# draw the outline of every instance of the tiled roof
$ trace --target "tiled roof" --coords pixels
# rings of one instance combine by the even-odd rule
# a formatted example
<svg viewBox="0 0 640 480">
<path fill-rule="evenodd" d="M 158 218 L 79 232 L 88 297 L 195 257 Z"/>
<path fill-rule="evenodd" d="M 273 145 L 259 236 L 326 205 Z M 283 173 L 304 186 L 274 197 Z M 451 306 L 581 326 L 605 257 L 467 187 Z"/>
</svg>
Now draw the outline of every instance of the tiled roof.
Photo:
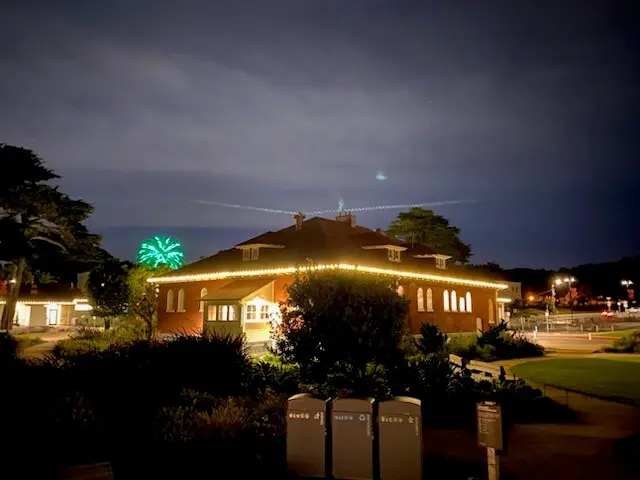
<svg viewBox="0 0 640 480">
<path fill-rule="evenodd" d="M 244 270 L 257 270 L 306 266 L 310 264 L 333 264 L 344 263 L 388 269 L 398 269 L 443 275 L 463 274 L 468 278 L 484 278 L 472 271 L 468 272 L 463 268 L 450 263 L 445 270 L 437 269 L 433 259 L 417 259 L 412 256 L 417 254 L 434 253 L 429 247 L 415 245 L 411 247 L 384 234 L 361 226 L 352 226 L 345 222 L 316 217 L 303 221 L 299 231 L 294 225 L 275 232 L 267 232 L 239 244 L 238 246 L 256 244 L 279 245 L 285 248 L 260 248 L 258 259 L 243 261 L 242 252 L 235 248 L 221 251 L 214 255 L 192 263 L 161 277 L 166 279 L 173 277 Z M 408 248 L 401 253 L 401 263 L 390 262 L 385 249 L 365 249 L 361 247 L 391 245 Z"/>
</svg>

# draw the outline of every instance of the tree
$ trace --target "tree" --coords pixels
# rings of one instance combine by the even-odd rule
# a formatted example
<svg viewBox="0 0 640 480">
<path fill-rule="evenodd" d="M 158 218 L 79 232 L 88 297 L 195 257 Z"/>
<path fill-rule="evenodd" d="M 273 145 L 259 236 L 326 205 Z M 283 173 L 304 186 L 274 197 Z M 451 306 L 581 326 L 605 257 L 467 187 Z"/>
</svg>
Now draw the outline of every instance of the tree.
<svg viewBox="0 0 640 480">
<path fill-rule="evenodd" d="M 93 307 L 93 315 L 105 319 L 105 329 L 109 329 L 113 319 L 126 314 L 129 310 L 129 299 L 130 295 L 128 277 L 128 266 L 126 262 L 122 262 L 115 258 L 106 260 L 91 271 L 88 280 L 87 285 L 90 301 Z"/>
<path fill-rule="evenodd" d="M 459 239 L 460 230 L 450 224 L 448 220 L 432 211 L 419 207 L 415 207 L 406 212 L 401 212 L 388 228 L 387 233 L 391 236 L 407 243 L 420 243 L 430 247 L 439 253 L 451 256 L 455 262 L 468 263 L 472 254 L 470 246 Z"/>
<path fill-rule="evenodd" d="M 281 307 L 282 321 L 274 333 L 275 348 L 286 362 L 299 364 L 304 378 L 312 382 L 323 382 L 328 374 L 337 373 L 345 375 L 354 383 L 366 377 L 367 366 L 393 366 L 404 356 L 401 348 L 409 302 L 397 294 L 395 286 L 388 278 L 365 276 L 352 272 L 320 272 L 297 277 L 288 288 L 288 299 Z"/>
<path fill-rule="evenodd" d="M 93 207 L 84 201 L 73 199 L 46 183 L 59 177 L 44 165 L 43 161 L 33 151 L 18 147 L 0 144 L 0 161 L 3 169 L 0 184 L 0 260 L 11 262 L 10 276 L 13 281 L 0 323 L 0 330 L 9 330 L 11 326 L 25 269 L 28 263 L 39 257 L 43 245 L 47 245 L 70 254 L 77 251 L 86 251 L 97 247 L 101 240 L 99 236 L 90 234 L 82 222 L 88 218 L 93 211 Z"/>
<path fill-rule="evenodd" d="M 146 265 L 140 264 L 129 270 L 128 282 L 130 295 L 129 302 L 131 311 L 145 323 L 146 327 L 147 339 L 151 340 L 155 333 L 157 325 L 158 293 L 156 285 L 147 282 L 147 278 L 164 274 L 171 270 L 168 266 L 160 266 L 156 268 Z"/>
</svg>

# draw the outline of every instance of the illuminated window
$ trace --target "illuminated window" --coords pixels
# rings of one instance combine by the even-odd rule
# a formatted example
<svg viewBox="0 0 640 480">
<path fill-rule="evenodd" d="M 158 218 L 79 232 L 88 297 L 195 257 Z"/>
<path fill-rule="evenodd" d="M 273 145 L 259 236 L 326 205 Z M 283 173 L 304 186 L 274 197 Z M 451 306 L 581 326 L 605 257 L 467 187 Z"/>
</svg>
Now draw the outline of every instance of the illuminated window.
<svg viewBox="0 0 640 480">
<path fill-rule="evenodd" d="M 446 259 L 441 257 L 436 257 L 436 267 L 439 269 L 446 269 Z"/>
<path fill-rule="evenodd" d="M 185 310 L 185 293 L 183 289 L 178 290 L 177 299 L 177 311 L 180 312 L 184 312 Z"/>
<path fill-rule="evenodd" d="M 423 312 L 425 311 L 424 306 L 424 292 L 422 288 L 418 288 L 417 291 L 417 308 L 419 312 Z"/>
<path fill-rule="evenodd" d="M 250 304 L 249 303 L 246 307 L 246 320 L 250 321 L 255 320 L 256 320 L 257 316 L 257 309 L 256 305 Z"/>
<path fill-rule="evenodd" d="M 456 311 L 457 311 L 458 304 L 457 301 L 457 295 L 455 291 L 452 291 L 451 294 L 451 310 L 455 312 Z"/>
<path fill-rule="evenodd" d="M 460 297 L 459 300 L 459 309 L 461 312 L 465 312 L 466 311 L 465 306 L 465 299 L 464 297 Z"/>
<path fill-rule="evenodd" d="M 208 289 L 206 288 L 202 288 L 200 292 L 200 298 L 202 298 L 208 295 Z M 201 301 L 199 301 L 199 311 L 202 312 L 204 311 L 204 303 Z"/>
<path fill-rule="evenodd" d="M 236 306 L 234 305 L 230 305 L 229 308 L 228 320 L 231 321 L 235 321 L 236 319 Z"/>
<path fill-rule="evenodd" d="M 227 321 L 229 318 L 229 306 L 225 305 L 224 304 L 221 308 L 221 312 L 220 319 L 222 321 Z"/>
<path fill-rule="evenodd" d="M 168 312 L 172 312 L 175 310 L 174 303 L 174 293 L 172 289 L 169 289 L 167 293 L 166 304 L 166 311 Z"/>
<path fill-rule="evenodd" d="M 245 261 L 254 260 L 258 259 L 259 254 L 259 250 L 258 247 L 252 247 L 248 248 L 244 248 L 243 251 L 243 260 Z"/>
<path fill-rule="evenodd" d="M 448 290 L 445 289 L 443 293 L 443 305 L 444 311 L 448 311 L 450 310 L 450 306 L 449 304 L 450 300 L 449 298 L 449 294 Z"/>
<path fill-rule="evenodd" d="M 471 293 L 469 292 L 467 292 L 465 298 L 466 296 L 466 311 L 468 312 L 472 312 L 472 300 Z"/>
<path fill-rule="evenodd" d="M 400 262 L 400 253 L 402 253 L 398 250 L 390 249 L 388 249 L 388 259 L 391 261 L 396 262 Z"/>
<path fill-rule="evenodd" d="M 400 284 L 397 288 L 397 294 L 400 296 L 404 296 L 404 289 Z"/>
<path fill-rule="evenodd" d="M 269 306 L 267 305 L 261 305 L 260 312 L 260 319 L 263 320 L 268 320 L 269 318 Z"/>
<path fill-rule="evenodd" d="M 207 321 L 216 321 L 217 319 L 217 305 L 208 305 L 207 308 Z"/>
<path fill-rule="evenodd" d="M 434 311 L 433 306 L 433 293 L 431 288 L 428 288 L 427 291 L 427 310 L 428 312 L 432 312 Z"/>
</svg>

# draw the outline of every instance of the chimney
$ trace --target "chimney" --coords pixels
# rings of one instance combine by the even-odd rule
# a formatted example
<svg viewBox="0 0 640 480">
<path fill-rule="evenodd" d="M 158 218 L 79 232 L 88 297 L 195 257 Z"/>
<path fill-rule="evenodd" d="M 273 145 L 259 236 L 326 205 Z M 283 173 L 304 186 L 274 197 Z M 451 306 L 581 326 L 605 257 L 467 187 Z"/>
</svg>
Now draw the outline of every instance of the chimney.
<svg viewBox="0 0 640 480">
<path fill-rule="evenodd" d="M 386 234 L 384 230 L 380 228 L 377 228 L 376 230 L 375 228 L 375 232 L 382 235 L 386 236 Z"/>
<path fill-rule="evenodd" d="M 336 221 L 343 222 L 348 224 L 352 227 L 356 227 L 356 217 L 349 212 L 345 213 L 341 213 L 337 216 L 336 217 Z"/>
<path fill-rule="evenodd" d="M 295 225 L 296 231 L 300 231 L 302 229 L 302 225 L 305 218 L 304 214 L 300 212 L 294 215 Z"/>
<path fill-rule="evenodd" d="M 32 295 L 36 295 L 38 292 L 37 286 L 35 283 L 31 285 L 30 294 Z"/>
</svg>

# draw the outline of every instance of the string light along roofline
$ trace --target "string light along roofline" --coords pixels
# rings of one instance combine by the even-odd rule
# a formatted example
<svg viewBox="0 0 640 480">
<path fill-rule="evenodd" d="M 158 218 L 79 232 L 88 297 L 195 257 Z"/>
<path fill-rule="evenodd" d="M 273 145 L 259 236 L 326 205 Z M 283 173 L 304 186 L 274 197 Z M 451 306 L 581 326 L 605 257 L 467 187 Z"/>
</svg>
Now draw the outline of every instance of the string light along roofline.
<svg viewBox="0 0 640 480">
<path fill-rule="evenodd" d="M 225 271 L 186 275 L 167 275 L 149 278 L 147 282 L 156 284 L 179 283 L 184 283 L 232 278 L 242 278 L 251 277 L 289 275 L 306 272 L 329 270 L 336 270 L 355 271 L 365 273 L 420 280 L 429 280 L 444 283 L 502 290 L 509 287 L 505 284 L 453 277 L 449 276 L 380 268 L 363 265 L 343 264 L 328 264 L 324 265 L 274 268 L 270 269 Z"/>
</svg>

